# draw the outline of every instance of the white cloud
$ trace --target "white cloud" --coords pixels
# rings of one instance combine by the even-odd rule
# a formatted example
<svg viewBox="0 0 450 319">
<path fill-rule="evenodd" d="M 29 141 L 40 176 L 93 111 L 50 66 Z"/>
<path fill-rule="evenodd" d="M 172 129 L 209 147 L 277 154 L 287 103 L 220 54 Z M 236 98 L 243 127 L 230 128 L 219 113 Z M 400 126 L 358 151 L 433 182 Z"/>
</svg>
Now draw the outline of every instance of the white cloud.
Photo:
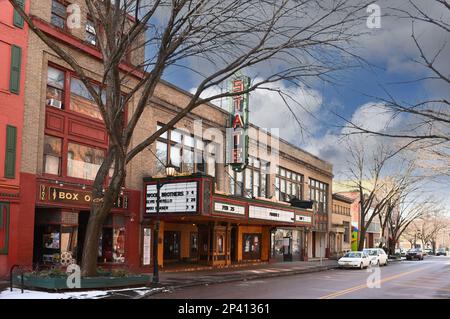
<svg viewBox="0 0 450 319">
<path fill-rule="evenodd" d="M 375 29 L 358 41 L 361 48 L 358 52 L 371 61 L 381 62 L 385 62 L 388 71 L 397 73 L 406 72 L 416 76 L 424 72 L 425 68 L 418 67 L 418 64 L 412 61 L 412 59 L 419 59 L 420 54 L 412 38 L 412 23 L 411 19 L 406 19 L 406 13 L 398 11 L 402 10 L 416 16 L 419 15 L 417 11 L 408 1 L 400 0 L 381 0 L 376 3 L 381 6 L 381 29 Z M 416 20 L 414 24 L 414 32 L 422 48 L 427 56 L 432 57 L 442 46 L 448 39 L 448 32 L 445 32 L 431 23 Z M 420 1 L 412 1 L 417 7 L 431 17 L 445 21 L 450 20 L 450 12 L 436 1 Z M 436 62 L 440 68 L 450 68 L 448 61 L 450 58 L 450 46 L 448 46 L 441 52 L 441 58 Z"/>
<path fill-rule="evenodd" d="M 334 173 L 338 179 L 344 175 L 350 160 L 350 155 L 346 149 L 347 143 L 363 145 L 366 153 L 369 154 L 376 152 L 380 144 L 385 143 L 401 143 L 401 141 L 389 139 L 379 136 L 373 136 L 357 134 L 348 134 L 356 131 L 345 127 L 336 132 L 329 131 L 322 136 L 309 139 L 307 143 L 304 144 L 304 148 L 308 151 L 317 156 L 332 163 L 334 168 Z M 352 115 L 351 120 L 355 124 L 373 131 L 378 132 L 389 131 L 402 125 L 402 119 L 399 117 L 392 119 L 392 114 L 380 103 L 371 102 L 362 105 L 357 108 Z"/>
<path fill-rule="evenodd" d="M 370 102 L 363 105 L 356 109 L 351 118 L 351 122 L 360 127 L 366 128 L 368 130 L 376 132 L 388 131 L 390 129 L 396 126 L 401 122 L 400 117 L 393 118 L 393 115 L 391 111 L 387 109 L 383 103 L 378 103 Z M 343 129 L 343 133 L 347 133 L 351 131 L 347 128 Z"/>
</svg>

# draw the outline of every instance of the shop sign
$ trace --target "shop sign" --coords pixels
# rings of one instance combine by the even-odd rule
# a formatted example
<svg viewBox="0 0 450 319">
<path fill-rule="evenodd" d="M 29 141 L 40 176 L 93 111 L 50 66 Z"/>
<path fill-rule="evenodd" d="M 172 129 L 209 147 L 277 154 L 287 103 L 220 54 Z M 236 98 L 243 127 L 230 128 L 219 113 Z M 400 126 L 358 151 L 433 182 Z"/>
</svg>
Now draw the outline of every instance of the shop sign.
<svg viewBox="0 0 450 319">
<path fill-rule="evenodd" d="M 176 182 L 174 183 L 167 183 L 162 186 L 160 190 L 159 213 L 194 213 L 198 211 L 198 182 Z M 146 186 L 146 213 L 157 213 L 157 184 L 150 184 Z"/>
<path fill-rule="evenodd" d="M 241 215 L 245 215 L 245 208 L 244 206 L 228 204 L 228 203 L 219 202 L 215 202 L 214 205 L 214 210 L 215 212 L 224 213 L 234 214 Z"/>
<path fill-rule="evenodd" d="M 39 192 L 39 197 L 40 201 L 47 201 L 61 203 L 71 204 L 86 205 L 90 205 L 92 198 L 91 192 L 87 191 L 71 190 L 43 185 L 40 185 Z M 114 206 L 114 207 L 119 208 L 127 208 L 128 201 L 126 196 L 119 196 Z"/>
<path fill-rule="evenodd" d="M 230 164 L 233 170 L 241 173 L 245 168 L 248 162 L 248 149 L 249 143 L 248 130 L 249 120 L 248 116 L 249 110 L 249 93 L 245 93 L 230 97 L 230 120 L 229 133 L 227 136 L 228 149 L 227 156 L 227 163 Z M 250 78 L 242 75 L 236 75 L 230 82 L 229 92 L 233 93 L 245 91 L 250 87 Z"/>
<path fill-rule="evenodd" d="M 312 221 L 312 220 L 310 216 L 302 215 L 296 215 L 296 221 L 299 222 L 311 223 Z"/>
<path fill-rule="evenodd" d="M 249 218 L 268 220 L 282 222 L 286 222 L 293 223 L 295 220 L 295 215 L 293 211 L 288 211 L 275 209 L 271 208 L 256 206 L 249 206 Z"/>
</svg>

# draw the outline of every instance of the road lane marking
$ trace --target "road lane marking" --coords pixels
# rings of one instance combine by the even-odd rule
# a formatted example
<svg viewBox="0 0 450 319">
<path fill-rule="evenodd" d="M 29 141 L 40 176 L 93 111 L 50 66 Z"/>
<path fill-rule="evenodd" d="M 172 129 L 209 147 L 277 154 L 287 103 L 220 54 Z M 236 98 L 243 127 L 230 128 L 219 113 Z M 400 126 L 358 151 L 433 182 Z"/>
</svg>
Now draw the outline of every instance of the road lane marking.
<svg viewBox="0 0 450 319">
<path fill-rule="evenodd" d="M 347 289 L 341 290 L 331 294 L 320 297 L 318 298 L 321 299 L 331 299 L 347 294 L 360 290 L 368 288 L 367 283 L 366 284 L 362 284 L 357 286 L 351 287 Z M 426 267 L 425 267 L 417 269 L 411 271 L 398 274 L 385 278 L 374 283 L 374 285 L 376 285 L 390 281 L 410 274 L 430 268 L 430 266 Z"/>
</svg>

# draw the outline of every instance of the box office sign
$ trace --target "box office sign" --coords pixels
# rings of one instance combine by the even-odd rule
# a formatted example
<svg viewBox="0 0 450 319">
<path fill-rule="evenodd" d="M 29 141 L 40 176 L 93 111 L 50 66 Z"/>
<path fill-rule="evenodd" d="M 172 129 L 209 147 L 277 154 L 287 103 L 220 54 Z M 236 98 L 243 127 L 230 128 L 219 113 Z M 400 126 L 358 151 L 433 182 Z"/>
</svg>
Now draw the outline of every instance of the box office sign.
<svg viewBox="0 0 450 319">
<path fill-rule="evenodd" d="M 48 186 L 44 185 L 40 185 L 39 192 L 39 197 L 40 201 L 47 201 L 51 202 L 60 203 L 80 205 L 90 205 L 92 198 L 91 192 L 87 191 L 74 190 L 55 187 Z M 126 209 L 128 205 L 128 200 L 127 196 L 119 196 L 114 206 L 114 207 L 118 208 L 122 208 Z"/>
<path fill-rule="evenodd" d="M 159 213 L 196 213 L 198 210 L 198 182 L 194 181 L 195 182 L 182 182 L 166 183 L 161 186 L 160 190 Z M 148 184 L 146 187 L 146 213 L 148 214 L 157 213 L 157 184 Z"/>
<path fill-rule="evenodd" d="M 250 205 L 249 208 L 249 218 L 258 219 L 268 220 L 282 222 L 294 223 L 295 215 L 293 211 L 288 211 L 275 209 L 266 207 L 254 206 Z"/>
<path fill-rule="evenodd" d="M 218 213 L 234 214 L 239 215 L 245 215 L 245 207 L 243 206 L 230 204 L 222 202 L 216 202 L 218 201 L 214 202 L 214 211 Z"/>
</svg>

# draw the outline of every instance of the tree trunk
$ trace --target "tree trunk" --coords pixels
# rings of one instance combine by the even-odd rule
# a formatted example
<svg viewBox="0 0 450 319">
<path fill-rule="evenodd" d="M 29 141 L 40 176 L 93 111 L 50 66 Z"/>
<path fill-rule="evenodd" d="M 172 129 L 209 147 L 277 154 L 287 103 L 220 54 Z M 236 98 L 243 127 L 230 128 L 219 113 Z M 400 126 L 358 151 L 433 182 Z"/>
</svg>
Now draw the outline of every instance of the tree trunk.
<svg viewBox="0 0 450 319">
<path fill-rule="evenodd" d="M 86 232 L 84 243 L 82 259 L 82 276 L 95 276 L 97 273 L 97 265 L 98 251 L 100 236 L 104 220 L 101 215 L 100 208 L 94 206 L 91 210 Z"/>
<path fill-rule="evenodd" d="M 366 233 L 365 228 L 363 231 L 362 226 L 359 234 L 358 251 L 362 251 L 364 249 L 365 235 Z"/>
<path fill-rule="evenodd" d="M 104 193 L 102 190 L 106 176 L 103 171 L 97 174 L 104 174 L 103 176 L 98 176 L 94 183 L 94 188 L 92 194 L 93 201 L 91 207 L 90 215 L 86 231 L 84 242 L 81 272 L 82 276 L 89 277 L 97 275 L 97 269 L 98 247 L 103 224 L 113 208 L 119 194 L 125 177 L 125 161 L 117 156 L 115 158 L 114 173 L 107 188 Z"/>
<path fill-rule="evenodd" d="M 395 252 L 396 240 L 389 240 L 388 253 L 388 255 L 395 255 Z"/>
</svg>

